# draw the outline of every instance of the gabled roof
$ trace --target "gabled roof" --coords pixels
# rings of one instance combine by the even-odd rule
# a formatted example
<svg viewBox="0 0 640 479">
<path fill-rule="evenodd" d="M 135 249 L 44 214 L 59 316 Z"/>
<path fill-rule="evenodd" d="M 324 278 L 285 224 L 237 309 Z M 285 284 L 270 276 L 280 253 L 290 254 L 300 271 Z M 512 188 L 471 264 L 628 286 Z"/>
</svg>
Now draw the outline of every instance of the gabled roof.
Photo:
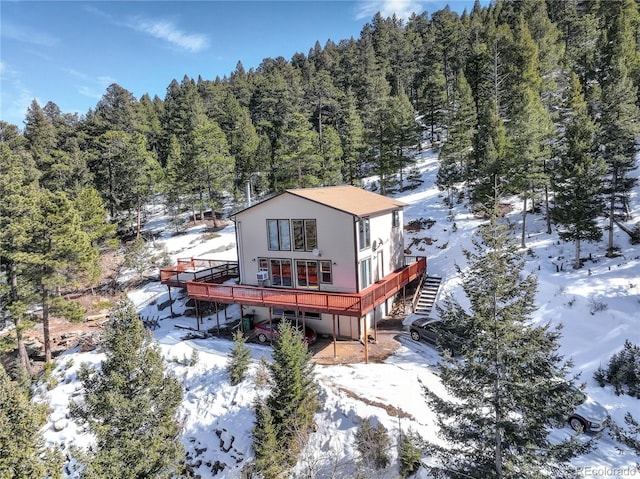
<svg viewBox="0 0 640 479">
<path fill-rule="evenodd" d="M 408 205 L 400 200 L 386 197 L 357 187 L 347 185 L 312 188 L 289 189 L 270 197 L 232 214 L 234 217 L 239 214 L 251 209 L 262 205 L 272 200 L 285 194 L 288 194 L 309 200 L 346 213 L 360 217 L 394 210 Z"/>
<path fill-rule="evenodd" d="M 407 204 L 396 199 L 390 198 L 353 186 L 348 185 L 327 187 L 294 189 L 286 190 L 287 193 L 313 201 L 356 216 L 360 217 L 393 210 L 402 207 L 407 206 Z"/>
</svg>

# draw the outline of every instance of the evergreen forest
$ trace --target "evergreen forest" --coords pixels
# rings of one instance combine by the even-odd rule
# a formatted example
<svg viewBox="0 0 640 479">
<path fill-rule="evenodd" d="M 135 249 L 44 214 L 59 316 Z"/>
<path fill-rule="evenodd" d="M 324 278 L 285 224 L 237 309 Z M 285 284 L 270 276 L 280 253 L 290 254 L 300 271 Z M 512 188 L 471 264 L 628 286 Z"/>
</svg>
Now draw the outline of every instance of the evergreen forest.
<svg viewBox="0 0 640 479">
<path fill-rule="evenodd" d="M 201 219 L 207 211 L 223 211 L 229 204 L 242 207 L 247 186 L 258 196 L 276 193 L 285 189 L 359 183 L 364 176 L 378 175 L 377 191 L 385 195 L 412 187 L 412 153 L 423 148 L 440 148 L 438 183 L 450 202 L 466 200 L 475 211 L 489 210 L 504 197 L 518 197 L 523 207 L 521 247 L 526 247 L 526 213 L 544 211 L 549 233 L 554 223 L 564 240 L 575 243 L 575 266 L 580 268 L 580 244 L 584 241 L 602 241 L 609 255 L 616 255 L 612 230 L 627 227 L 640 129 L 640 9 L 638 0 L 499 0 L 458 14 L 448 8 L 403 19 L 376 14 L 363 28 L 359 37 L 319 43 L 291 58 L 265 58 L 258 67 L 245 70 L 241 62 L 223 79 L 185 78 L 169 80 L 165 97 L 135 96 L 122 85 L 111 84 L 93 109 L 82 115 L 63 112 L 53 101 L 41 105 L 34 99 L 25 115 L 24 128 L 0 121 L 0 254 L 5 280 L 1 289 L 2 308 L 16 325 L 23 366 L 29 367 L 20 339 L 21 322 L 32 304 L 41 304 L 47 344 L 47 318 L 53 314 L 74 320 L 84 315 L 77 305 L 59 293 L 65 288 L 93 283 L 100 273 L 99 252 L 124 239 L 139 238 L 147 204 L 161 198 L 177 232 L 186 213 Z"/>
<path fill-rule="evenodd" d="M 95 288 L 102 272 L 101 255 L 127 242 L 129 267 L 143 261 L 146 207 L 162 202 L 175 232 L 210 213 L 224 215 L 246 206 L 246 191 L 259 198 L 289 189 L 347 184 L 362 186 L 362 178 L 376 176 L 375 191 L 386 196 L 418 186 L 412 158 L 423 148 L 439 151 L 437 182 L 448 204 L 461 203 L 491 220 L 479 233 L 490 254 L 465 252 L 474 268 L 463 277 L 476 321 L 462 355 L 467 363 L 445 359 L 441 374 L 451 393 L 475 406 L 469 410 L 448 404 L 425 389 L 426 400 L 439 415 L 440 425 L 449 439 L 474 437 L 477 449 L 428 447 L 428 452 L 450 468 L 432 468 L 433 477 L 574 477 L 574 471 L 561 472 L 571 457 L 582 451 L 573 444 L 552 450 L 541 426 L 560 423 L 574 404 L 554 396 L 544 408 L 532 401 L 537 385 L 568 372 L 557 350 L 557 330 L 523 327 L 531 311 L 536 284 L 521 275 L 528 213 L 541 213 L 548 233 L 555 227 L 561 239 L 572 244 L 574 268 L 582 268 L 581 243 L 599 241 L 609 257 L 618 255 L 612 232 L 618 228 L 640 243 L 640 224 L 631 227 L 630 200 L 636 186 L 640 132 L 640 0 L 493 0 L 485 7 L 477 0 L 471 10 L 458 13 L 448 8 L 403 19 L 376 14 L 356 38 L 330 40 L 290 57 L 265 58 L 256 68 L 245 69 L 241 61 L 224 77 L 169 79 L 164 98 L 147 94 L 137 98 L 122 85 L 111 84 L 97 104 L 83 115 L 63 112 L 52 100 L 42 106 L 33 99 L 21 127 L 0 120 L 0 321 L 13 323 L 17 365 L 7 373 L 0 365 L 0 398 L 21 416 L 0 422 L 2 438 L 21 437 L 20 444 L 0 455 L 1 477 L 56 477 L 57 452 L 43 453 L 41 437 L 31 433 L 43 424 L 44 410 L 32 404 L 28 385 L 35 372 L 22 336 L 37 315 L 43 326 L 44 360 L 51 368 L 50 317 L 79 321 L 87 316 L 73 294 Z M 132 304 L 121 303 L 114 312 L 102 371 L 83 368 L 84 401 L 73 405 L 73 415 L 97 437 L 97 449 L 84 458 L 87 477 L 187 477 L 175 416 L 181 398 L 179 382 L 163 373 L 162 357 L 145 332 Z M 272 394 L 255 402 L 254 452 L 263 477 L 283 477 L 277 458 L 291 467 L 314 427 L 313 416 L 320 405 L 306 349 L 289 350 L 302 345 L 293 332 L 275 344 L 275 362 L 269 366 Z M 386 431 L 364 420 L 357 437 L 365 468 L 385 467 L 388 461 L 368 438 L 382 438 L 380 448 L 387 448 Z M 505 202 L 521 201 L 522 219 L 514 246 L 495 220 Z M 250 356 L 238 335 L 227 370 L 234 385 L 243 382 Z M 402 445 L 403 475 L 419 467 L 419 446 L 409 429 Z M 459 304 L 448 297 L 442 315 L 466 319 Z M 125 420 L 117 414 L 121 405 L 146 413 Z M 464 381 L 474 374 L 488 379 L 483 390 Z M 149 442 L 125 440 L 144 430 Z M 291 396 L 302 408 L 283 410 Z M 533 422 L 516 422 L 517 414 L 529 415 Z M 487 406 L 497 419 L 487 426 Z"/>
</svg>

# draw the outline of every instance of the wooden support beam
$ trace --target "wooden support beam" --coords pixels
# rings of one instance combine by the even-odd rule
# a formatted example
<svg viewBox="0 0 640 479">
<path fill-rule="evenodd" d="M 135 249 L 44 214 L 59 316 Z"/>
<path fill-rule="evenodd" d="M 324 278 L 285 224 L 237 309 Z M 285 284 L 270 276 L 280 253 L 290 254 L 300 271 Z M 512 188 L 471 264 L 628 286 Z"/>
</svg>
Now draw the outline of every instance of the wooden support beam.
<svg viewBox="0 0 640 479">
<path fill-rule="evenodd" d="M 334 314 L 332 315 L 333 327 L 333 344 L 334 358 L 337 358 L 337 353 L 336 334 L 336 315 Z"/>
<path fill-rule="evenodd" d="M 368 363 L 368 345 L 367 322 L 366 317 L 367 316 L 363 317 L 363 321 L 364 341 L 364 349 L 365 363 Z"/>
</svg>

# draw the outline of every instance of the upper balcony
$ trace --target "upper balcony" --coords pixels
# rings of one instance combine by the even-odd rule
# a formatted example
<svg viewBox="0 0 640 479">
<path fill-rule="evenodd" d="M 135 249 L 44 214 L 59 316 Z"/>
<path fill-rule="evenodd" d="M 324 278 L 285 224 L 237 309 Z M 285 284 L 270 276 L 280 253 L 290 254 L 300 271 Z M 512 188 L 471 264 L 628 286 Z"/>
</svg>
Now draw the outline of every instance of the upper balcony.
<svg viewBox="0 0 640 479">
<path fill-rule="evenodd" d="M 226 280 L 238 277 L 238 263 L 195 259 L 187 260 L 179 260 L 178 266 L 161 269 L 161 282 L 169 286 L 186 287 L 188 296 L 202 301 L 299 310 L 302 311 L 362 317 L 398 292 L 405 286 L 426 273 L 427 265 L 426 257 L 407 256 L 405 260 L 406 265 L 390 274 L 359 293 L 341 293 L 285 288 L 261 287 L 246 285 L 223 284 Z"/>
</svg>

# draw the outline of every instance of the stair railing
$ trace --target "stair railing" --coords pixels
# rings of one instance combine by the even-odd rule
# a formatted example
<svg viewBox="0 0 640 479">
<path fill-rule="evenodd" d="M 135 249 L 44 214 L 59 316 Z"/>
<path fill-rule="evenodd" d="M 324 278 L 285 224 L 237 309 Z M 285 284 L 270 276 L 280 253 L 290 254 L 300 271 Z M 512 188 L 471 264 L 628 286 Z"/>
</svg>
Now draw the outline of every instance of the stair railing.
<svg viewBox="0 0 640 479">
<path fill-rule="evenodd" d="M 420 278 L 412 299 L 411 301 L 412 313 L 415 312 L 416 306 L 421 293 L 422 288 L 424 283 L 424 281 L 427 276 L 426 271 Z"/>
</svg>

